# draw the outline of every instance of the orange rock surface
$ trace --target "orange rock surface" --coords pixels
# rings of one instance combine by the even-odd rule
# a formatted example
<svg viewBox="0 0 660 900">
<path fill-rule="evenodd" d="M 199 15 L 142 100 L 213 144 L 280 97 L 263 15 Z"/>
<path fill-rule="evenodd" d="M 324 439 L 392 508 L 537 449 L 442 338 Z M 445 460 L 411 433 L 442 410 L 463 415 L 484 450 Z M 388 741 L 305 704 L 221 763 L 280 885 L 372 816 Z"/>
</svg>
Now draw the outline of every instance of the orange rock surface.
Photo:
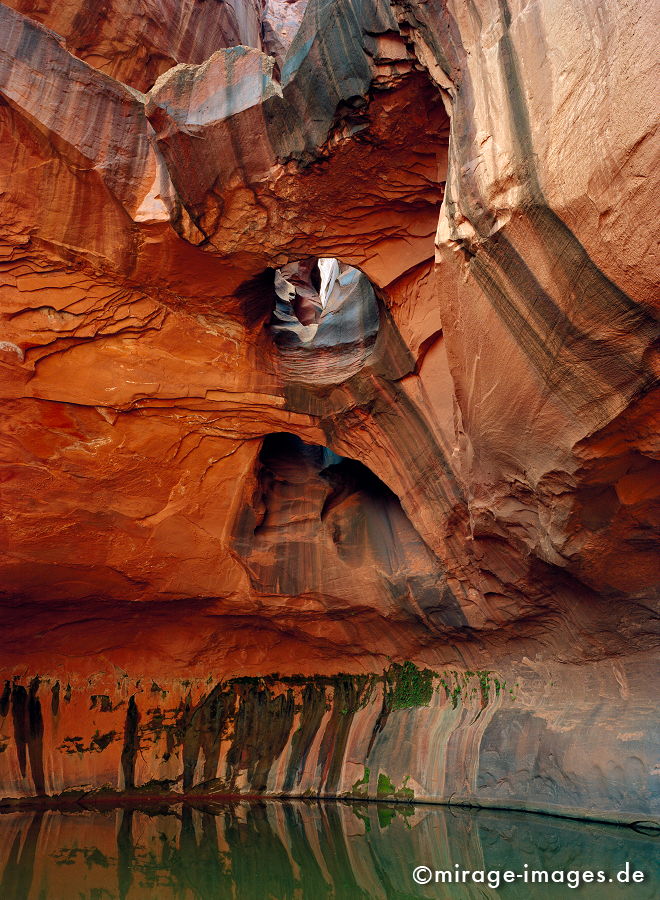
<svg viewBox="0 0 660 900">
<path fill-rule="evenodd" d="M 658 475 L 654 217 L 651 10 L 645 3 L 605 1 L 600 14 L 564 0 L 526 4 L 478 0 L 478 14 L 455 0 L 183 3 L 40 4 L 15 0 L 0 7 L 0 309 L 2 672 L 7 679 L 6 753 L 0 754 L 1 794 L 54 793 L 77 784 L 119 786 L 131 702 L 144 729 L 152 681 L 175 697 L 168 709 L 204 709 L 210 683 L 243 676 L 324 676 L 381 673 L 394 659 L 441 671 L 498 672 L 500 680 L 527 686 L 500 698 L 480 724 L 454 721 L 452 704 L 433 713 L 432 740 L 404 765 L 426 799 L 458 794 L 501 802 L 506 772 L 486 777 L 483 766 L 493 752 L 521 772 L 536 736 L 549 754 L 561 724 L 562 701 L 548 684 L 576 691 L 559 800 L 520 775 L 513 793 L 519 805 L 651 815 L 649 798 L 632 786 L 647 778 L 652 742 L 643 723 L 651 702 L 644 680 L 652 661 L 651 607 L 657 598 Z M 300 759 L 300 790 L 347 791 L 375 752 L 384 772 L 410 734 L 391 712 L 388 750 L 373 737 L 382 697 L 376 691 L 351 723 L 322 719 L 313 772 Z M 114 738 L 77 770 L 44 692 L 69 683 L 84 745 L 111 731 Z M 606 738 L 604 770 L 625 759 L 621 803 L 600 788 L 582 748 L 595 715 Z M 176 751 L 155 740 L 136 784 L 183 777 L 185 726 L 176 726 Z M 332 257 L 363 272 L 363 282 L 344 277 L 321 313 L 313 260 Z M 232 786 L 280 791 L 295 729 L 287 718 L 270 773 Z M 440 781 L 423 773 L 463 724 L 467 742 Z M 228 746 L 190 783 L 225 779 L 237 768 Z M 286 318 L 276 318 L 276 270 L 299 286 Z M 108 696 L 113 727 L 102 730 L 91 694 Z M 14 752 L 31 735 L 38 779 Z M 329 698 L 338 710 L 344 688 L 328 681 Z M 523 746 L 506 744 L 511 728 L 521 728 Z M 269 704 L 290 690 L 275 679 Z M 573 776 L 583 792 L 564 789 Z"/>
</svg>

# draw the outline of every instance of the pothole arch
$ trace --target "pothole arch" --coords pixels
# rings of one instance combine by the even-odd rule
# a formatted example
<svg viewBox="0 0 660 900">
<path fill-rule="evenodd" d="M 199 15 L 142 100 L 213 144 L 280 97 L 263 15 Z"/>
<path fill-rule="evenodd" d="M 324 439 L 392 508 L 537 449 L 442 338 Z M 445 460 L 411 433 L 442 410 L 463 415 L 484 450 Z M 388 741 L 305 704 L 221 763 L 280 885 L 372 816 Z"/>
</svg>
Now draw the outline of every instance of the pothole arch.
<svg viewBox="0 0 660 900">
<path fill-rule="evenodd" d="M 363 365 L 373 349 L 380 325 L 379 302 L 371 282 L 360 270 L 335 258 L 321 258 L 310 256 L 287 264 L 274 272 L 273 309 L 268 329 L 280 353 L 285 374 L 306 379 L 314 375 L 316 380 L 337 381 L 347 377 Z"/>
</svg>

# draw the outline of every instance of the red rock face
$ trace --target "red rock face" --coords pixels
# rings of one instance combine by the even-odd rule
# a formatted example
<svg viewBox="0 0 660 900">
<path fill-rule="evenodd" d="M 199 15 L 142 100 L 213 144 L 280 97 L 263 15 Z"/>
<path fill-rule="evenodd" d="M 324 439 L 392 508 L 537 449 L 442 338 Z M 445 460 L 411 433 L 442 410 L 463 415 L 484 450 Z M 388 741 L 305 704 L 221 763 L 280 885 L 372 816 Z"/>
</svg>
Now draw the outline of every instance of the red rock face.
<svg viewBox="0 0 660 900">
<path fill-rule="evenodd" d="M 208 3 L 104 6 L 0 7 L 1 257 L 2 523 L 3 707 L 2 793 L 13 796 L 91 787 L 137 788 L 155 779 L 178 791 L 211 781 L 213 789 L 337 793 L 377 769 L 429 800 L 457 795 L 486 802 L 643 818 L 651 816 L 649 709 L 650 609 L 657 594 L 657 446 L 650 180 L 649 46 L 626 22 L 651 14 L 638 3 L 624 9 L 619 30 L 567 4 L 518 8 L 484 0 L 475 19 L 458 4 L 341 1 L 333 4 Z M 382 671 L 394 660 L 434 671 L 432 698 L 388 710 Z M 317 258 L 338 258 L 340 277 L 324 307 L 315 267 Z M 69 684 L 69 722 L 47 693 Z M 585 752 L 596 720 L 603 743 L 598 765 Z M 483 699 L 482 680 L 493 675 L 508 687 Z M 208 712 L 221 694 L 228 709 L 219 724 Z M 237 678 L 272 676 L 249 692 Z M 279 277 L 295 289 L 285 313 Z M 594 765 L 621 788 L 599 787 Z M 294 737 L 301 722 L 309 745 L 304 753 Z M 335 680 L 339 671 L 377 681 Z M 239 737 L 256 716 L 262 730 Z M 429 774 L 442 754 L 443 778 Z"/>
<path fill-rule="evenodd" d="M 127 0 L 93 3 L 72 0 L 64 3 L 51 0 L 11 0 L 7 5 L 45 26 L 63 37 L 68 50 L 94 68 L 142 91 L 149 89 L 159 75 L 178 63 L 201 63 L 217 50 L 242 44 L 261 48 L 261 33 L 263 29 L 261 0 L 224 0 L 217 2 L 194 0 Z M 286 49 L 291 23 L 286 31 L 283 21 L 277 30 L 280 52 Z"/>
</svg>

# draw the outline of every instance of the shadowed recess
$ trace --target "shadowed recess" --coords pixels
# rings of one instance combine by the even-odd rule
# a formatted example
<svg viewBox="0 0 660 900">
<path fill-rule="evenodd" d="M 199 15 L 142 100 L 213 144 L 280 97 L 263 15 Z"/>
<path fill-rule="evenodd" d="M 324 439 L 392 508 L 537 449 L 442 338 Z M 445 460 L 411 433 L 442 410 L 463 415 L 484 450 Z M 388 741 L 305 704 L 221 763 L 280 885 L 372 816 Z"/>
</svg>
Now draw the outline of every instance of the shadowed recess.
<svg viewBox="0 0 660 900">
<path fill-rule="evenodd" d="M 256 589 L 265 593 L 325 596 L 333 598 L 328 618 L 349 609 L 355 612 L 387 604 L 388 614 L 397 621 L 420 621 L 433 630 L 450 631 L 466 627 L 466 620 L 445 580 L 442 562 L 428 549 L 403 510 L 396 494 L 361 462 L 339 456 L 327 447 L 308 444 L 290 433 L 279 433 L 266 436 L 258 460 L 255 485 L 236 522 L 234 543 Z"/>
</svg>

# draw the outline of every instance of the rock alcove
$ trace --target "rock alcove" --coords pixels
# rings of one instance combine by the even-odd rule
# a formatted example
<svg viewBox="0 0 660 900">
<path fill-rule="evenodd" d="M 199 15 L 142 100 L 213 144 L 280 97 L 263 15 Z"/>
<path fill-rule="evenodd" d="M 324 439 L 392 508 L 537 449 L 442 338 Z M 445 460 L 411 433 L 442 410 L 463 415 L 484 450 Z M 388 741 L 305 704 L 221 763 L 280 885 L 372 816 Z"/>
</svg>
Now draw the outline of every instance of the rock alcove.
<svg viewBox="0 0 660 900">
<path fill-rule="evenodd" d="M 419 623 L 434 632 L 446 634 L 467 624 L 456 600 L 443 582 L 443 567 L 418 534 L 402 508 L 398 496 L 360 461 L 340 456 L 327 447 L 309 444 L 289 432 L 266 435 L 259 454 L 255 478 L 234 532 L 234 548 L 248 570 L 254 589 L 264 595 L 295 596 L 304 607 L 313 596 L 317 610 L 325 606 L 337 617 L 353 616 L 355 626 L 361 617 L 365 623 L 379 619 L 399 623 L 402 628 L 413 628 Z M 333 631 L 328 621 L 327 635 Z"/>
</svg>

